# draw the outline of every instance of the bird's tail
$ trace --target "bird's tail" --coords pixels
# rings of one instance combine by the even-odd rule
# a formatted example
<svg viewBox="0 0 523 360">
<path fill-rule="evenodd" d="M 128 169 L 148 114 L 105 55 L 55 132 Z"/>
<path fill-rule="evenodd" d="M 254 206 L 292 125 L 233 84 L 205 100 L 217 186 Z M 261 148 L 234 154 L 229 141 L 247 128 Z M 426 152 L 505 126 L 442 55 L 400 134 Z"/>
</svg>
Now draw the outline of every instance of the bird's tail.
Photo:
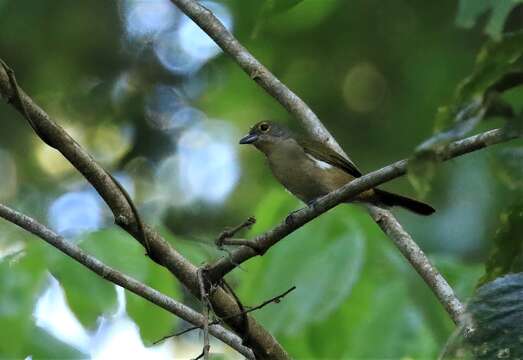
<svg viewBox="0 0 523 360">
<path fill-rule="evenodd" d="M 399 206 L 417 214 L 426 216 L 430 215 L 435 212 L 434 208 L 427 204 L 410 198 L 392 193 L 378 189 L 374 189 L 378 201 L 384 205 L 389 206 Z"/>
</svg>

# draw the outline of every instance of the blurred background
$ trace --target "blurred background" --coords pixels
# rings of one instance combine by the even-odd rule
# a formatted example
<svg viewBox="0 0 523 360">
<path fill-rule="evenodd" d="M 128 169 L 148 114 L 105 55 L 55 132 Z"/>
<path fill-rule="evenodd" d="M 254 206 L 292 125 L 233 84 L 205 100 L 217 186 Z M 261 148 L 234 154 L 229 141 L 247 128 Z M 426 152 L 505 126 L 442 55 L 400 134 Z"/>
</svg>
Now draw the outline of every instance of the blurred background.
<svg viewBox="0 0 523 360">
<path fill-rule="evenodd" d="M 255 122 L 270 118 L 290 125 L 292 118 L 168 0 L 76 1 L 0 0 L 0 56 L 15 70 L 20 86 L 123 184 L 135 200 L 145 221 L 153 225 L 184 255 L 199 265 L 225 254 L 216 250 L 212 242 L 226 226 L 234 226 L 253 214 L 258 220 L 248 237 L 269 229 L 301 205 L 273 179 L 261 155 L 249 147 L 239 147 L 238 140 Z M 416 147 L 433 134 L 437 108 L 452 101 L 457 84 L 471 73 L 480 47 L 490 39 L 498 40 L 505 23 L 521 24 L 523 17 L 519 1 L 503 2 L 504 7 L 473 0 L 426 2 L 407 0 L 216 0 L 203 2 L 265 66 L 310 105 L 364 173 L 411 155 Z M 292 234 L 263 257 L 252 259 L 228 277 L 246 305 L 256 305 L 294 286 L 298 287 L 280 303 L 268 306 L 254 314 L 295 358 L 388 358 L 417 359 L 436 358 L 455 326 L 434 296 L 362 208 L 353 205 L 338 207 Z M 152 346 L 153 341 L 188 326 L 179 319 L 100 279 L 39 240 L 5 222 L 0 223 L 0 358 L 193 358 L 201 352 L 201 334 L 195 332 Z M 79 174 L 55 151 L 38 139 L 23 118 L 4 102 L 0 106 L 0 201 L 31 215 L 107 263 L 192 306 L 198 306 L 174 278 L 144 257 L 142 247 L 114 225 L 108 207 Z M 405 177 L 386 184 L 385 189 L 423 198 L 437 208 L 437 214 L 425 219 L 397 210 L 396 215 L 453 286 L 462 301 L 470 297 L 481 275 L 495 234 L 503 225 L 504 210 L 520 197 L 521 179 L 498 161 L 499 155 L 509 159 L 515 172 L 521 176 L 523 153 L 520 141 L 465 156 L 439 166 L 427 192 L 418 193 Z M 211 349 L 229 359 L 238 356 L 217 341 Z M 479 125 L 478 131 L 504 124 L 497 119 Z"/>
</svg>

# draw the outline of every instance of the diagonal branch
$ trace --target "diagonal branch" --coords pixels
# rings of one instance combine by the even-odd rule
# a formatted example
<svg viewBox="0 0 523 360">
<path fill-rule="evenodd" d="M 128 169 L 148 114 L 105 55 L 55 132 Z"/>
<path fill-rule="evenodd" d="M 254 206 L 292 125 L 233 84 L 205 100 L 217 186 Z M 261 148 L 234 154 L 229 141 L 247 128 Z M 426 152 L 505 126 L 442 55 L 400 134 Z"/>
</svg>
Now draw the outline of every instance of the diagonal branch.
<svg viewBox="0 0 523 360">
<path fill-rule="evenodd" d="M 156 231 L 144 224 L 142 229 L 129 202 L 107 171 L 102 167 L 61 127 L 20 88 L 11 80 L 14 75 L 11 71 L 6 71 L 6 67 L 0 65 L 0 95 L 18 110 L 29 122 L 39 137 L 49 145 L 56 149 L 79 171 L 101 196 L 110 208 L 112 212 L 116 223 L 151 251 L 151 259 L 168 269 L 195 297 L 200 298 L 197 277 L 197 267 L 179 253 Z M 249 317 L 248 328 L 245 327 L 245 322 L 233 317 L 227 317 L 241 311 L 235 299 L 220 286 L 208 297 L 217 316 L 227 319 L 226 323 L 243 339 L 245 345 L 251 348 L 258 359 L 289 359 L 288 355 L 274 337 L 254 319 Z M 147 245 L 143 242 L 147 238 Z"/>
<path fill-rule="evenodd" d="M 346 157 L 350 161 L 347 155 L 321 122 L 315 113 L 309 108 L 307 104 L 282 83 L 250 53 L 234 37 L 212 13 L 198 2 L 194 0 L 170 0 L 174 4 L 196 23 L 203 30 L 228 54 L 232 57 L 243 70 L 286 109 L 291 114 L 300 121 L 310 135 Z M 455 296 L 452 288 L 432 265 L 423 252 L 414 252 L 424 261 L 419 262 L 410 257 L 415 253 L 409 251 L 408 246 L 418 246 L 408 233 L 404 231 L 402 227 L 392 214 L 387 210 L 382 209 L 378 214 L 369 207 L 369 213 L 386 234 L 390 237 L 420 274 L 422 269 L 415 266 L 430 266 L 431 271 L 425 273 L 428 277 L 435 275 L 438 281 L 433 277 L 429 282 L 424 275 L 424 279 L 447 309 L 452 309 L 449 313 L 455 322 L 459 322 L 463 307 Z M 236 264 L 255 255 L 257 247 L 248 248 L 244 246 L 236 251 L 229 260 L 221 260 L 222 269 L 228 268 L 227 271 L 215 272 L 216 278 L 223 275 L 235 266 L 226 263 Z M 274 243 L 288 234 L 291 230 L 282 224 L 269 232 L 265 238 L 267 243 Z M 299 226 L 314 218 L 309 210 L 300 219 Z M 336 205 L 334 196 L 329 200 L 323 201 L 323 207 L 332 202 L 323 212 Z M 358 187 L 365 187 L 360 182 L 354 185 L 354 196 L 360 191 Z M 383 182 L 392 179 L 384 178 Z M 390 176 L 393 172 L 385 174 Z M 433 286 L 438 283 L 440 287 Z"/>
<path fill-rule="evenodd" d="M 263 253 L 286 236 L 335 206 L 352 198 L 364 191 L 406 174 L 409 160 L 404 159 L 367 174 L 354 180 L 340 188 L 317 200 L 312 207 L 305 207 L 292 215 L 292 221 L 283 221 L 274 228 L 258 236 L 251 241 L 255 247 Z M 489 146 L 520 137 L 516 134 L 508 134 L 498 128 L 449 144 L 448 149 L 441 160 L 448 160 Z M 257 255 L 251 246 L 242 246 L 231 253 L 230 257 L 221 259 L 208 266 L 207 270 L 208 278 L 213 281 L 221 278 L 238 265 Z"/>
<path fill-rule="evenodd" d="M 39 237 L 43 240 L 72 258 L 101 277 L 116 284 L 162 308 L 166 310 L 199 328 L 204 326 L 205 317 L 191 308 L 134 279 L 106 265 L 71 242 L 58 235 L 51 230 L 30 217 L 16 211 L 0 203 L 0 217 Z M 249 359 L 254 359 L 254 356 L 249 348 L 242 345 L 242 340 L 235 334 L 219 325 L 213 324 L 209 328 L 209 333 L 224 342 Z"/>
</svg>

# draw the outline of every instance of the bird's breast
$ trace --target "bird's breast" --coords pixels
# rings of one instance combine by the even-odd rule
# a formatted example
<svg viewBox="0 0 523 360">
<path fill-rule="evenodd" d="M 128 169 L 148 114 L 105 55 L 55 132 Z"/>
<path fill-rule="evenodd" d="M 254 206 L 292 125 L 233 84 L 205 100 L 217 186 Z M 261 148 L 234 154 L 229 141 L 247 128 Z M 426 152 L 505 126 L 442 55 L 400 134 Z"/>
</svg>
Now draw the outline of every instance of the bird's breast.
<svg viewBox="0 0 523 360">
<path fill-rule="evenodd" d="M 342 186 L 354 178 L 342 170 L 327 163 L 316 159 L 307 154 L 302 149 L 296 149 L 290 152 L 288 148 L 287 151 L 275 152 L 268 156 L 270 168 L 277 179 L 284 187 L 301 200 L 307 203 L 332 191 Z"/>
</svg>

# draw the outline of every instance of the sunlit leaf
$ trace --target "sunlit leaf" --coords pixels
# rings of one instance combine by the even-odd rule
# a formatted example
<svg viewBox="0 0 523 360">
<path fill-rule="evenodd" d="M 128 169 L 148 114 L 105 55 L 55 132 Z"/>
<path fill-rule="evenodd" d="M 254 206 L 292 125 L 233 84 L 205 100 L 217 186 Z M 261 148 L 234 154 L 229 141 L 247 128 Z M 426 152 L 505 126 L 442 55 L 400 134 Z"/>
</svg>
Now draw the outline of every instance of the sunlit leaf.
<svg viewBox="0 0 523 360">
<path fill-rule="evenodd" d="M 176 316 L 140 297 L 129 292 L 126 293 L 127 305 L 127 310 L 132 319 L 136 322 L 139 327 L 142 338 L 146 343 L 151 343 L 172 332 L 179 320 Z M 165 294 L 171 297 L 180 299 L 179 282 L 167 270 L 151 262 L 145 281 L 148 285 Z"/>
<path fill-rule="evenodd" d="M 472 130 L 488 113 L 489 109 L 501 106 L 498 93 L 522 84 L 523 80 L 520 75 L 523 71 L 523 32 L 506 35 L 500 42 L 489 41 L 480 51 L 472 74 L 468 77 L 458 86 L 455 97 L 451 105 L 440 108 L 436 117 L 436 128 L 439 132 L 433 137 L 423 143 L 419 148 L 424 150 L 463 136 Z M 504 102 L 503 107 L 507 107 Z"/>
<path fill-rule="evenodd" d="M 523 147 L 512 147 L 499 150 L 494 153 L 493 168 L 494 173 L 501 181 L 505 185 L 512 190 L 519 190 L 523 189 Z"/>
<path fill-rule="evenodd" d="M 90 329 L 94 329 L 98 318 L 106 313 L 114 312 L 116 309 L 116 293 L 113 285 L 82 266 L 75 261 L 64 255 L 61 259 L 50 266 L 50 271 L 63 287 L 68 304 L 76 316 L 83 325 Z"/>
<path fill-rule="evenodd" d="M 66 256 L 60 256 L 53 264 L 50 269 L 54 275 L 63 286 L 68 302 L 75 314 L 84 325 L 90 328 L 95 326 L 97 318 L 116 309 L 116 293 L 113 284 L 105 280 Z M 79 245 L 89 253 L 105 263 L 141 280 L 145 277 L 147 270 L 147 260 L 142 246 L 121 230 L 116 229 L 108 229 L 88 234 L 81 239 Z"/>
<path fill-rule="evenodd" d="M 454 100 L 450 105 L 439 108 L 436 116 L 435 125 L 437 133 L 418 146 L 415 156 L 409 164 L 408 178 L 419 194 L 423 196 L 430 188 L 430 184 L 439 158 L 444 157 L 446 146 L 449 142 L 461 138 L 470 132 L 485 118 L 491 116 L 502 116 L 508 119 L 511 127 L 520 127 L 521 118 L 515 116 L 514 110 L 509 102 L 499 96 L 502 92 L 523 85 L 523 32 L 506 35 L 500 42 L 490 41 L 483 47 L 478 56 L 472 74 L 458 86 Z"/>
<path fill-rule="evenodd" d="M 522 2 L 522 0 L 460 0 L 459 3 L 458 13 L 456 19 L 457 24 L 463 27 L 469 28 L 473 27 L 481 16 L 486 12 L 490 12 L 488 20 L 485 27 L 485 32 L 492 37 L 496 39 L 500 38 L 503 28 L 506 19 L 512 9 Z"/>
<path fill-rule="evenodd" d="M 521 234 L 523 234 L 523 205 L 521 202 L 514 205 L 507 210 L 501 213 L 497 232 L 493 242 L 493 247 L 490 255 L 485 267 L 485 274 L 481 279 L 479 284 L 484 284 L 508 273 L 523 271 L 523 238 Z"/>
</svg>

